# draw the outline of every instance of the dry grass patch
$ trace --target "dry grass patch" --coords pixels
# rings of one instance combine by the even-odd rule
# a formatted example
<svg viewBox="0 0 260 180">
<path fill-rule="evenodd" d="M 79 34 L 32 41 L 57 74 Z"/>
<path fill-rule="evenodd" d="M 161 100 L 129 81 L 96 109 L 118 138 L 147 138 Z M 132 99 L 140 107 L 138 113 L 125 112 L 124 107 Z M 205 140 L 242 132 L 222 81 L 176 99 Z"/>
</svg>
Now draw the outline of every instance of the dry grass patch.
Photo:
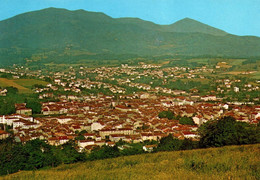
<svg viewBox="0 0 260 180">
<path fill-rule="evenodd" d="M 4 78 L 0 78 L 0 87 L 5 87 L 12 86 L 16 88 L 17 88 L 20 93 L 30 93 L 31 91 L 31 90 L 16 83 L 15 80 L 11 80 Z"/>
<path fill-rule="evenodd" d="M 32 93 L 31 89 L 35 84 L 44 85 L 44 86 L 48 84 L 48 82 L 40 80 L 32 79 L 12 79 L 0 78 L 0 87 L 5 87 L 12 86 L 18 89 L 19 93 Z"/>
</svg>

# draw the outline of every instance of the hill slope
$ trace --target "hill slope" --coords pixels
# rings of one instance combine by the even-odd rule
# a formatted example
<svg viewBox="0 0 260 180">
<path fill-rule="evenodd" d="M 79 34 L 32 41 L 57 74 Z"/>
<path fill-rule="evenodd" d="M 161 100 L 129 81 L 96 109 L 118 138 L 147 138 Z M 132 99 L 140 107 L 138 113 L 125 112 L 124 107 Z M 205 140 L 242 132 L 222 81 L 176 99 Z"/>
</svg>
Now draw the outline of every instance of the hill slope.
<svg viewBox="0 0 260 180">
<path fill-rule="evenodd" d="M 259 156 L 260 144 L 255 145 L 237 146 L 233 146 L 218 148 L 203 149 L 195 150 L 172 152 L 163 152 L 152 154 L 147 154 L 109 159 L 69 165 L 63 165 L 56 168 L 36 171 L 25 171 L 13 174 L 8 176 L 4 176 L 3 179 L 112 179 L 182 179 L 260 179 L 260 158 Z"/>
<path fill-rule="evenodd" d="M 150 22 L 135 18 L 124 18 L 114 19 L 102 13 L 90 12 L 82 10 L 71 11 L 64 9 L 49 8 L 47 9 L 25 13 L 0 22 L 0 62 L 6 61 L 6 59 L 14 59 L 15 63 L 19 59 L 30 58 L 32 54 L 44 52 L 57 51 L 63 51 L 67 48 L 74 50 L 80 50 L 88 53 L 101 54 L 99 53 L 120 54 L 153 55 L 162 55 L 166 54 L 175 55 L 195 55 L 230 56 L 243 57 L 256 56 L 260 55 L 260 38 L 251 36 L 239 36 L 231 35 L 221 30 L 209 26 L 194 20 L 186 18 L 171 25 L 158 25 Z"/>
<path fill-rule="evenodd" d="M 187 33 L 196 32 L 208 34 L 218 36 L 224 36 L 229 34 L 226 32 L 213 27 L 207 25 L 199 22 L 195 20 L 189 18 L 185 18 L 181 20 L 174 23 L 174 24 L 163 27 L 166 28 L 164 29 L 170 32 L 183 32 Z"/>
</svg>

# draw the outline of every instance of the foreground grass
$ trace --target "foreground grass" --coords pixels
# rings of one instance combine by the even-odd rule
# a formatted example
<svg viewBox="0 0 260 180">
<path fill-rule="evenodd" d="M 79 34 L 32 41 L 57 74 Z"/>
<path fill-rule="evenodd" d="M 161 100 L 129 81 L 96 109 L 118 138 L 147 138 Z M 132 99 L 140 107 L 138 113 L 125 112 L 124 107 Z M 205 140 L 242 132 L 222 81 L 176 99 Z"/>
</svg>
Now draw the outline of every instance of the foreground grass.
<svg viewBox="0 0 260 180">
<path fill-rule="evenodd" d="M 255 145 L 235 146 L 231 146 L 219 148 L 214 148 L 172 152 L 162 152 L 151 154 L 146 154 L 133 156 L 129 156 L 103 160 L 67 165 L 62 165 L 58 167 L 49 169 L 34 171 L 24 171 L 2 177 L 0 179 L 69 179 L 109 179 L 113 180 L 118 179 L 260 179 L 260 144 Z"/>
</svg>

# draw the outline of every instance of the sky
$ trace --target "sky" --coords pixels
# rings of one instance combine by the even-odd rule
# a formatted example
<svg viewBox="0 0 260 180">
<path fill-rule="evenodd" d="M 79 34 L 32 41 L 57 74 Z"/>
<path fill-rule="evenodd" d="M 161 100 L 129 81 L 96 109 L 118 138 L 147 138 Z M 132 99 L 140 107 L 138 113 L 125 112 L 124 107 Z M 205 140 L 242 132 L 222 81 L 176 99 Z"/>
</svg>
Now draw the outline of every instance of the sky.
<svg viewBox="0 0 260 180">
<path fill-rule="evenodd" d="M 65 8 L 71 10 L 83 9 L 89 11 L 102 12 L 114 18 L 125 17 L 136 17 L 159 24 L 171 24 L 184 18 L 188 17 L 209 25 L 223 30 L 229 33 L 237 35 L 249 35 L 260 36 L 260 0 L 0 0 L 0 21 L 25 12 L 38 10 L 50 7 Z"/>
</svg>

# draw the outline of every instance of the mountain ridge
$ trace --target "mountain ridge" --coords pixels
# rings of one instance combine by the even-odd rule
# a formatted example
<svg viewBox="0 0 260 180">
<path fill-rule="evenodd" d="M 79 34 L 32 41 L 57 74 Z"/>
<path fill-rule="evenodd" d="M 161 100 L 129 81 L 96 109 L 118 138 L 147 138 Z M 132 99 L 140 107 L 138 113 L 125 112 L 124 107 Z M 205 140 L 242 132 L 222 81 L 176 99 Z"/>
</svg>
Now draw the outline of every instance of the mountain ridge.
<svg viewBox="0 0 260 180">
<path fill-rule="evenodd" d="M 226 33 L 226 32 L 199 22 L 189 18 L 185 18 L 170 25 L 160 25 L 137 18 L 113 18 L 105 14 L 82 10 L 71 11 L 66 9 L 49 8 L 41 10 L 24 13 L 2 21 L 0 21 L 0 62 L 9 57 L 5 51 L 14 48 L 22 49 L 27 52 L 31 51 L 33 52 L 23 56 L 29 58 L 37 49 L 37 52 L 50 51 L 57 49 L 63 50 L 69 46 L 73 49 L 78 49 L 87 52 L 101 54 L 99 53 L 120 54 L 135 54 L 143 56 L 150 55 L 181 55 L 198 56 L 202 55 L 221 56 L 236 56 L 247 57 L 260 55 L 260 38 L 252 36 L 238 36 Z"/>
<path fill-rule="evenodd" d="M 196 20 L 187 17 L 185 18 L 180 20 L 168 26 L 169 29 L 172 29 L 172 32 L 199 32 L 213 35 L 220 36 L 224 36 L 230 33 L 228 33 L 224 31 L 213 27 L 206 24 L 200 22 Z"/>
<path fill-rule="evenodd" d="M 175 28 L 176 24 L 182 22 L 186 23 L 186 21 L 190 21 L 188 22 L 191 23 L 195 24 L 195 23 L 204 25 L 204 27 L 212 28 L 219 31 L 224 32 L 224 31 L 218 29 L 205 24 L 195 20 L 187 17 L 176 22 L 168 25 L 163 25 L 157 24 L 151 21 L 143 20 L 139 18 L 131 17 L 127 17 L 113 18 L 109 16 L 102 12 L 98 12 L 88 11 L 82 9 L 74 10 L 68 10 L 63 8 L 59 8 L 49 7 L 51 8 L 46 8 L 41 10 L 33 11 L 28 12 L 20 14 L 4 20 L 0 21 L 0 23 L 2 23 L 6 22 L 15 18 L 29 18 L 25 16 L 36 14 L 46 15 L 46 14 L 50 13 L 55 16 L 55 15 L 59 15 L 61 13 L 67 13 L 74 16 L 79 15 L 89 16 L 91 17 L 92 15 L 99 16 L 99 18 L 94 20 L 100 20 L 101 16 L 103 21 L 105 20 L 106 21 L 110 20 L 116 22 L 130 23 L 134 23 L 139 22 L 148 24 L 159 27 L 160 30 L 168 32 L 200 32 L 202 31 L 195 31 L 189 30 L 191 31 L 184 30 L 186 31 L 180 31 L 177 26 L 177 30 L 173 29 L 173 30 L 170 28 Z M 203 33 L 208 34 L 212 34 L 207 32 L 203 32 Z M 225 32 L 225 34 L 229 34 L 227 33 Z"/>
</svg>

